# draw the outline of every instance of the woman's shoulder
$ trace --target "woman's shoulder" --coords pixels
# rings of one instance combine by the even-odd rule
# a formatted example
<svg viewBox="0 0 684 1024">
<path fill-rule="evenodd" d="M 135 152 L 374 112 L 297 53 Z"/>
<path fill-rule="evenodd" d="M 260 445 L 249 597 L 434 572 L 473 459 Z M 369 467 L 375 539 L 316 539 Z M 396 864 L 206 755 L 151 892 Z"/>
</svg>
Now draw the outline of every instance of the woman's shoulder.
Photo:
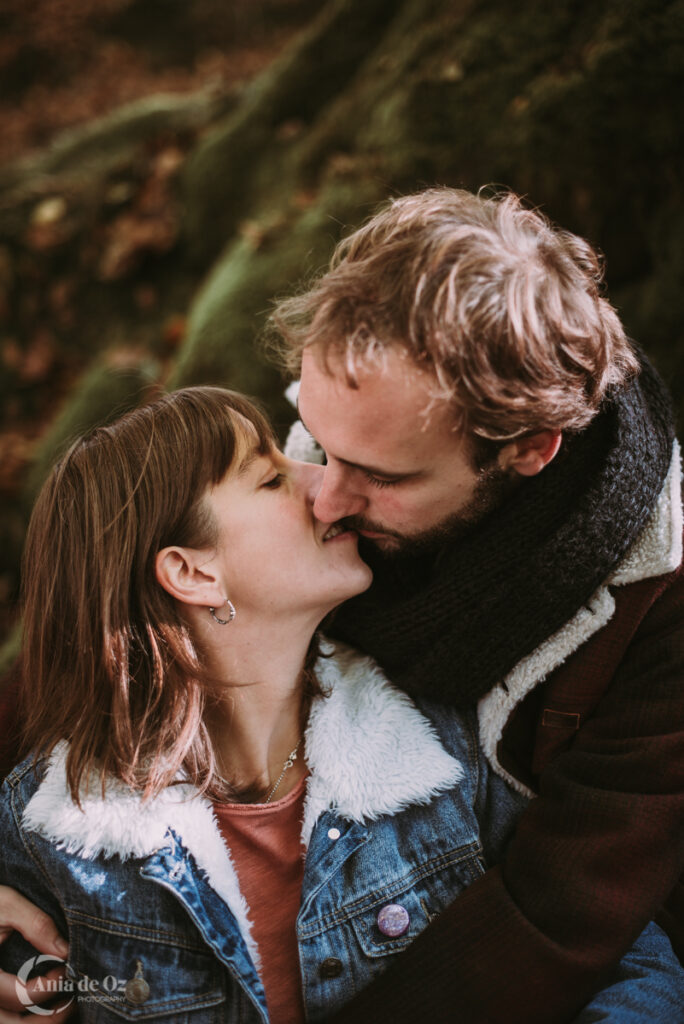
<svg viewBox="0 0 684 1024">
<path fill-rule="evenodd" d="M 0 792 L 3 805 L 18 798 L 24 801 L 28 801 L 40 785 L 45 773 L 45 761 L 40 755 L 30 754 L 10 770 L 4 778 Z"/>
<path fill-rule="evenodd" d="M 26 809 L 40 786 L 44 773 L 45 766 L 43 760 L 30 755 L 12 769 L 5 778 L 0 789 L 0 833 L 3 837 L 3 845 L 5 853 L 12 842 L 12 836 L 17 844 L 22 845 L 25 838 L 26 829 L 24 819 Z"/>
</svg>

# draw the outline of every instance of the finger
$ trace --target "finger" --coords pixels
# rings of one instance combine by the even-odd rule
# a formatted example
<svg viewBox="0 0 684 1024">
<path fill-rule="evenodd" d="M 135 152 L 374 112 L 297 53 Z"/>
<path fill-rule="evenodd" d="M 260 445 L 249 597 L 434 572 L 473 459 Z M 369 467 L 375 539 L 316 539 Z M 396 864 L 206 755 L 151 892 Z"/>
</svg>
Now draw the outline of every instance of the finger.
<svg viewBox="0 0 684 1024">
<path fill-rule="evenodd" d="M 4 972 L 0 972 L 0 1010 L 19 1011 L 26 1009 L 18 998 L 16 985 L 17 981 L 16 976 Z M 4 1017 L 0 1015 L 0 1021 L 4 1021 Z"/>
<path fill-rule="evenodd" d="M 42 976 L 31 980 L 26 984 L 18 980 L 15 975 L 0 971 L 0 1011 L 25 1011 L 32 1004 L 37 1005 L 55 998 L 59 993 L 59 984 L 66 976 L 65 968 L 56 968 Z M 20 991 L 23 996 L 23 1001 L 19 995 Z M 3 1019 L 0 1015 L 0 1024 Z M 55 1019 L 55 1014 L 51 1015 Z"/>
<path fill-rule="evenodd" d="M 59 1022 L 65 1021 L 69 1018 L 76 1012 L 77 1006 L 76 999 L 70 997 L 69 1001 L 60 1008 L 56 1008 L 50 1018 L 51 1023 L 56 1022 L 59 1024 Z M 26 1024 L 25 1019 L 22 1024 Z"/>
<path fill-rule="evenodd" d="M 60 935 L 52 919 L 15 890 L 5 886 L 0 886 L 0 942 L 4 941 L 13 930 L 19 931 L 28 942 L 41 953 L 54 954 L 63 958 L 68 957 L 68 945 Z"/>
<path fill-rule="evenodd" d="M 51 1007 L 49 1017 L 50 1023 L 65 1021 L 73 1015 L 77 1010 L 77 1004 L 74 996 L 67 996 L 66 1002 L 61 1001 Z M 22 1024 L 26 1024 L 26 1019 L 32 1015 L 30 1013 L 25 1016 L 21 1017 Z M 9 1019 L 14 1023 L 17 1018 L 13 1016 Z M 2 1024 L 2 1019 L 0 1016 L 0 1024 Z"/>
<path fill-rule="evenodd" d="M 74 999 L 66 1006 L 60 1009 L 55 1008 L 50 1015 L 50 1020 L 51 1024 L 60 1024 L 70 1018 L 76 1011 L 76 1003 Z M 22 1014 L 4 1011 L 0 1007 L 0 1024 L 26 1024 L 27 1017 Z"/>
</svg>

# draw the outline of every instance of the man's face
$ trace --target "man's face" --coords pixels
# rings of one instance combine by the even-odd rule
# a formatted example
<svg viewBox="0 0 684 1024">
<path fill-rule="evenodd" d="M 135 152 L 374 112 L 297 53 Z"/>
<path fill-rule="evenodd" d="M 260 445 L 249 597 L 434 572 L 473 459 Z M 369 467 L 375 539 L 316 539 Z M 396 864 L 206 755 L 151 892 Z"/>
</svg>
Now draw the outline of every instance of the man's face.
<svg viewBox="0 0 684 1024">
<path fill-rule="evenodd" d="M 314 514 L 326 524 L 344 520 L 388 554 L 433 545 L 482 517 L 500 498 L 506 474 L 497 467 L 478 471 L 473 465 L 467 443 L 453 431 L 452 417 L 444 402 L 433 402 L 435 378 L 397 351 L 390 348 L 379 361 L 358 367 L 358 389 L 348 384 L 341 361 L 333 356 L 327 368 L 317 350 L 304 350 L 298 408 L 303 423 L 326 453 L 327 461 L 321 487 L 314 504 Z"/>
</svg>

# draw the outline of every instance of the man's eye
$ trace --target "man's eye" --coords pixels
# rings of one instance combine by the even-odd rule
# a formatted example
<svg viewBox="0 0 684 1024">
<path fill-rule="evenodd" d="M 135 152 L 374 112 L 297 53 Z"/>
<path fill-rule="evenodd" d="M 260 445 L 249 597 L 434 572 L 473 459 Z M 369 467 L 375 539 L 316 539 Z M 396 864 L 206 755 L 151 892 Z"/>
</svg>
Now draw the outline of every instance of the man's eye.
<svg viewBox="0 0 684 1024">
<path fill-rule="evenodd" d="M 393 486 L 400 482 L 400 478 L 394 479 L 388 479 L 377 477 L 370 473 L 366 472 L 365 475 L 367 480 L 374 486 L 378 488 L 383 488 Z"/>
<path fill-rule="evenodd" d="M 277 489 L 281 485 L 285 478 L 283 474 L 277 472 L 274 476 L 263 483 L 261 486 L 270 489 Z"/>
</svg>

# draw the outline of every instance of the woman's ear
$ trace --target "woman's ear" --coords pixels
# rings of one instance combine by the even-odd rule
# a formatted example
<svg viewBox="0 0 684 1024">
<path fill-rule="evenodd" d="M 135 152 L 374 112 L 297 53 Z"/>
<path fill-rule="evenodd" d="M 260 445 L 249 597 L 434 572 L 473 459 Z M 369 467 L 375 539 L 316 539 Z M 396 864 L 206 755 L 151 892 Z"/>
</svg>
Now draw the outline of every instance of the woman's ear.
<svg viewBox="0 0 684 1024">
<path fill-rule="evenodd" d="M 155 561 L 155 572 L 157 580 L 166 591 L 179 601 L 186 604 L 210 607 L 219 607 L 226 601 L 225 592 L 214 566 L 212 558 L 204 552 L 193 549 L 171 546 L 158 551 Z"/>
<path fill-rule="evenodd" d="M 501 469 L 512 470 L 522 476 L 535 476 L 548 465 L 558 452 L 562 441 L 562 435 L 560 431 L 544 430 L 531 435 L 519 438 L 505 445 L 499 453 L 498 460 Z"/>
</svg>

